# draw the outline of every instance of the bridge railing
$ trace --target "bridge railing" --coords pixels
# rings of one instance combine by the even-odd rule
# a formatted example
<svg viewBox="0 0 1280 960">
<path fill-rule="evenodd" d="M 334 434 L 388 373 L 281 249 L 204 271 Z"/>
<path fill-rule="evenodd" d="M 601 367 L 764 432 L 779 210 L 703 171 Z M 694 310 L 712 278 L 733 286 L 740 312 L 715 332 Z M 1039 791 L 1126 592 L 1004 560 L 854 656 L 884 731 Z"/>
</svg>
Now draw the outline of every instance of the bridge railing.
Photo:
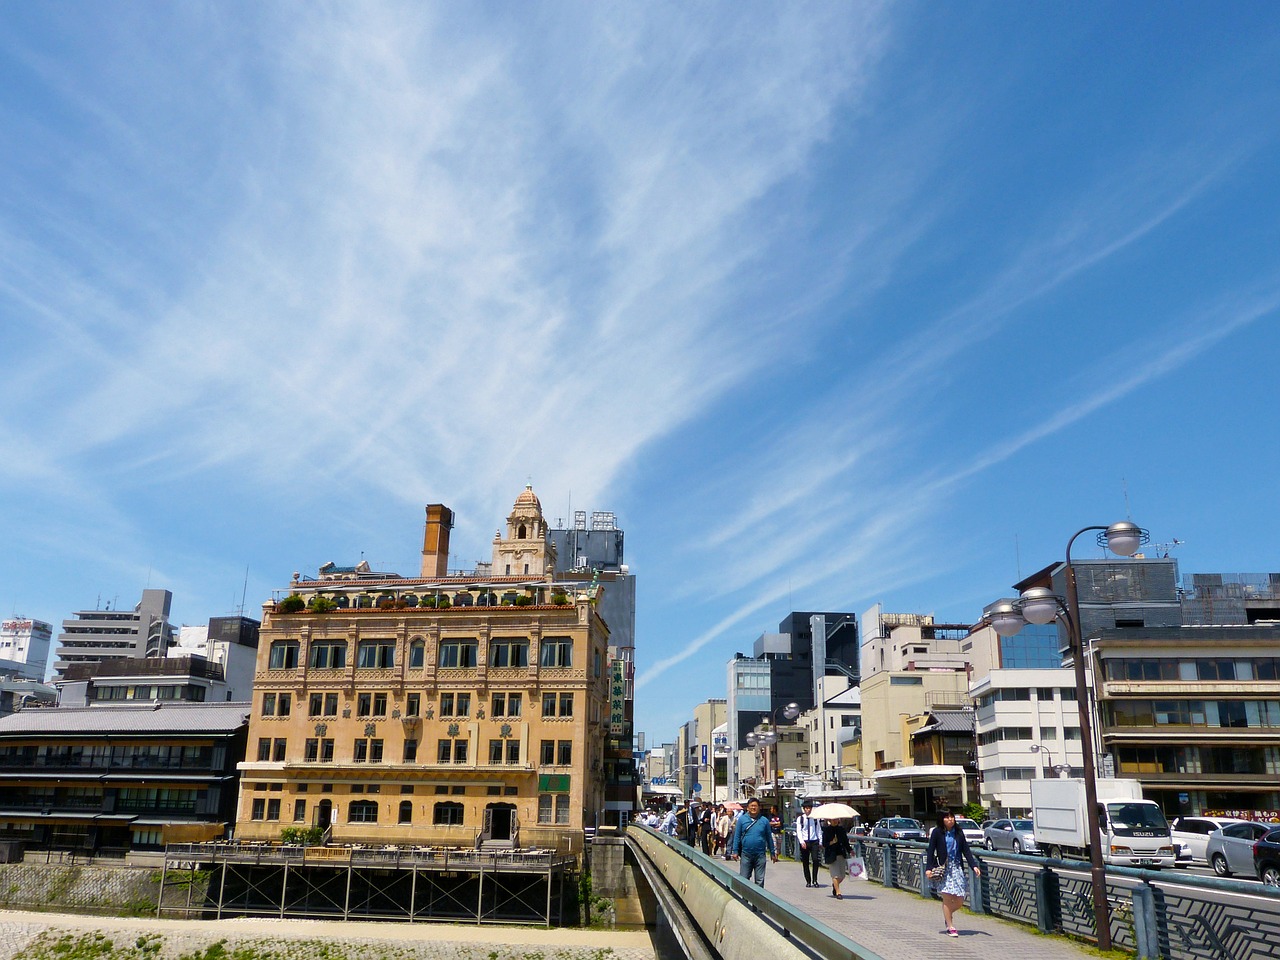
<svg viewBox="0 0 1280 960">
<path fill-rule="evenodd" d="M 1117 948 L 1133 951 L 1140 960 L 1272 960 L 1280 956 L 1280 889 L 1256 883 L 1201 877 L 1176 870 L 1156 871 L 1119 867 L 1106 867 L 1112 941 Z M 1090 863 L 974 850 L 982 865 L 982 875 L 972 879 L 967 904 L 971 910 L 1034 925 L 1043 933 L 1059 933 L 1096 941 Z M 874 839 L 858 839 L 856 851 L 865 857 L 868 879 L 930 897 L 934 895 L 924 871 L 925 843 Z"/>
<path fill-rule="evenodd" d="M 734 945 L 726 940 L 726 930 L 741 934 L 724 902 L 739 904 L 766 923 L 799 951 L 799 955 L 820 960 L 883 960 L 876 953 L 795 908 L 790 904 L 740 876 L 736 870 L 690 846 L 647 827 L 633 824 L 627 827 L 627 839 L 648 857 L 676 889 L 696 922 L 703 920 L 703 932 L 723 957 L 747 956 L 758 958 L 777 956 L 758 940 Z M 690 881 L 695 874 L 704 881 L 705 892 L 700 893 Z M 720 899 L 721 903 L 707 903 L 708 897 Z"/>
</svg>

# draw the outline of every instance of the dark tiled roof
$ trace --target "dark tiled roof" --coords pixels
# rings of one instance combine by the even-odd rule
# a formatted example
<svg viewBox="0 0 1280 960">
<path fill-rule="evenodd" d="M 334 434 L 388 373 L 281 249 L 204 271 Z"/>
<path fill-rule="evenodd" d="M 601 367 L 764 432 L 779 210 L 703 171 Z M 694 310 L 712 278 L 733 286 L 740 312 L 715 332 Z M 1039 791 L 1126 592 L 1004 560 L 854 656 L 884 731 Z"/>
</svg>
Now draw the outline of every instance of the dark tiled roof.
<svg viewBox="0 0 1280 960">
<path fill-rule="evenodd" d="M 0 719 L 0 737 L 54 734 L 78 734 L 95 735 L 128 733 L 175 734 L 204 733 L 229 734 L 247 722 L 252 705 L 245 702 L 217 703 L 184 703 L 162 702 L 159 707 L 152 705 L 103 705 L 88 707 L 28 708 Z"/>
</svg>

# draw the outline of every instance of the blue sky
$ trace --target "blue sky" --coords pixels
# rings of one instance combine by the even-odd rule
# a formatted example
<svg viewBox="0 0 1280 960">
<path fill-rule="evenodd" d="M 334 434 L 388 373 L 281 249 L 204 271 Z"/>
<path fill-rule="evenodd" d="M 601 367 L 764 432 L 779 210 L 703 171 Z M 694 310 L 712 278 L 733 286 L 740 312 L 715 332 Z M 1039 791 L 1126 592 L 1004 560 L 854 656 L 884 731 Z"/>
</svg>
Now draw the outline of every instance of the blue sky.
<svg viewBox="0 0 1280 960">
<path fill-rule="evenodd" d="M 174 591 L 176 619 L 195 624 L 238 607 L 247 569 L 250 613 L 296 571 L 365 557 L 381 569 L 415 570 L 425 502 L 454 507 L 457 565 L 488 557 L 490 539 L 528 479 L 553 520 L 575 509 L 615 511 L 638 582 L 639 727 L 660 741 L 706 696 L 724 696 L 724 662 L 793 609 L 888 608 L 968 621 L 1019 576 L 1055 559 L 1076 527 L 1130 516 L 1176 548 L 1184 571 L 1277 571 L 1276 420 L 1280 334 L 1280 9 L 1273 4 L 219 4 L 6 4 L 0 20 L 0 345 L 7 375 L 0 396 L 0 608 L 56 622 L 101 598 L 131 605 L 148 583 Z"/>
</svg>

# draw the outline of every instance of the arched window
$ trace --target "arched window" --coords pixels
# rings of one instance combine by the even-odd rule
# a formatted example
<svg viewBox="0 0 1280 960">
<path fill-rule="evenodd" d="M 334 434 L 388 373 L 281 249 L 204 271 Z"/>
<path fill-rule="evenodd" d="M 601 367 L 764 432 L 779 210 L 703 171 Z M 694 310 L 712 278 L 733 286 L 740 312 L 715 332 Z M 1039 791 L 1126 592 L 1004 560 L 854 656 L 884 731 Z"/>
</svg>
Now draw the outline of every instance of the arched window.
<svg viewBox="0 0 1280 960">
<path fill-rule="evenodd" d="M 443 801 L 434 804 L 433 825 L 463 825 L 463 805 L 458 802 Z"/>
<path fill-rule="evenodd" d="M 522 523 L 517 530 L 517 539 L 521 540 L 526 539 L 526 528 Z"/>
<path fill-rule="evenodd" d="M 360 800 L 350 802 L 348 819 L 349 823 L 376 823 L 378 819 L 378 805 L 376 801 L 366 800 Z"/>
<path fill-rule="evenodd" d="M 412 822 L 412 801 L 408 800 L 402 800 L 399 805 L 398 824 L 408 824 Z"/>
<path fill-rule="evenodd" d="M 425 661 L 425 642 L 420 639 L 416 639 L 411 642 L 409 650 L 409 661 L 408 666 L 412 669 L 419 669 L 423 668 Z"/>
</svg>

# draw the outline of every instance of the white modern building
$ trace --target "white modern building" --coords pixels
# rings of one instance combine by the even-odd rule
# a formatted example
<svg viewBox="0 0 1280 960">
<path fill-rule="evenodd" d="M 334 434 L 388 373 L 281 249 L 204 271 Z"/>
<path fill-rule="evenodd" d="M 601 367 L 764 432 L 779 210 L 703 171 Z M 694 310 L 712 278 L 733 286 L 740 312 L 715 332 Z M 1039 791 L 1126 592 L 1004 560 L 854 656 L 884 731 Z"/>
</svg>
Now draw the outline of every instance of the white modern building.
<svg viewBox="0 0 1280 960">
<path fill-rule="evenodd" d="M 1030 782 L 1037 778 L 1061 776 L 1082 777 L 1082 748 L 1073 669 L 1051 669 L 995 669 L 969 689 L 974 702 L 981 801 L 995 814 L 1023 814 L 1031 809 Z"/>
<path fill-rule="evenodd" d="M 44 678 L 52 636 L 52 625 L 39 620 L 18 617 L 0 621 L 0 674 L 26 680 L 41 682 Z"/>
<path fill-rule="evenodd" d="M 819 682 L 820 697 L 817 707 L 801 714 L 795 724 L 805 731 L 809 746 L 809 764 L 807 770 L 811 777 L 827 783 L 838 784 L 843 780 L 858 780 L 861 771 L 844 763 L 842 757 L 847 745 L 861 738 L 861 700 L 860 689 L 843 676 L 823 676 Z"/>
</svg>

